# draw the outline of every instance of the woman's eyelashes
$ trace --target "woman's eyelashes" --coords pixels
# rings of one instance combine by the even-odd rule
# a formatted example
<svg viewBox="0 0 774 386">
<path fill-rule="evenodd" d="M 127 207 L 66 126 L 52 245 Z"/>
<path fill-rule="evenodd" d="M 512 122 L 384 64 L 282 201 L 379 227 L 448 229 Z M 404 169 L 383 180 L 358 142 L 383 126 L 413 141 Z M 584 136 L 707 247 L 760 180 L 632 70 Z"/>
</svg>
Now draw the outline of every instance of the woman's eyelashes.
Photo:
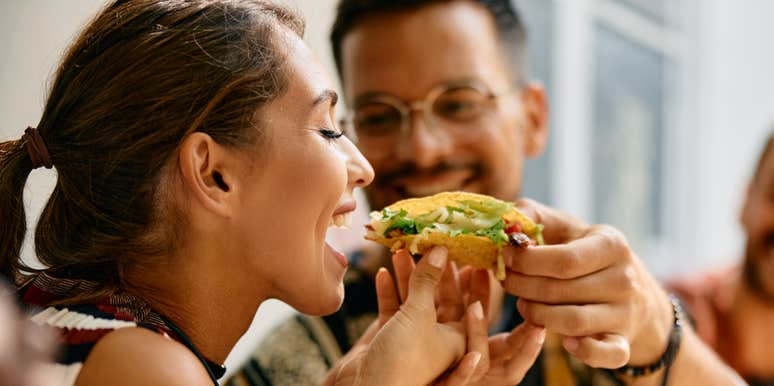
<svg viewBox="0 0 774 386">
<path fill-rule="evenodd" d="M 344 135 L 343 131 L 337 129 L 321 128 L 320 127 L 319 131 L 322 136 L 328 140 L 335 140 L 343 136 Z"/>
</svg>

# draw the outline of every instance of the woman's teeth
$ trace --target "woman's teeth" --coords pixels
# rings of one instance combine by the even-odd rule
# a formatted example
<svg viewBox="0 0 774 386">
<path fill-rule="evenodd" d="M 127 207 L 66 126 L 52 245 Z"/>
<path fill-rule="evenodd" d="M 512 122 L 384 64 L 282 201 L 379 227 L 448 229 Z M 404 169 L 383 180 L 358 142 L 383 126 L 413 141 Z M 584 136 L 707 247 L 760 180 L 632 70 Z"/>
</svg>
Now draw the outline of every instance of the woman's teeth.
<svg viewBox="0 0 774 386">
<path fill-rule="evenodd" d="M 331 220 L 329 226 L 334 226 L 340 228 L 349 229 L 351 222 L 352 216 L 352 212 L 348 212 L 342 214 L 334 215 Z"/>
</svg>

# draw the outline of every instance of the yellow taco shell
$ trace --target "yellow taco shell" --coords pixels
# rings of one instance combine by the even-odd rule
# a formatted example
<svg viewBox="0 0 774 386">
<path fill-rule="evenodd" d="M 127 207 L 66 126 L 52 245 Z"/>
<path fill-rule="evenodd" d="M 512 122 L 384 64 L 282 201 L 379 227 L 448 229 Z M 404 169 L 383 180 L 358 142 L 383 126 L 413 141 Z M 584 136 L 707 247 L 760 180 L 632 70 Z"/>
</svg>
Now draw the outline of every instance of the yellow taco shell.
<svg viewBox="0 0 774 386">
<path fill-rule="evenodd" d="M 462 233 L 453 236 L 444 232 L 430 230 L 419 234 L 405 234 L 395 237 L 391 237 L 375 232 L 368 232 L 366 238 L 396 250 L 402 248 L 408 249 L 413 253 L 426 254 L 433 246 L 443 246 L 447 248 L 449 258 L 459 264 L 472 266 L 478 268 L 496 268 L 499 277 L 504 277 L 504 266 L 500 257 L 500 251 L 503 245 L 498 245 L 488 237 Z M 464 192 L 444 192 L 432 196 L 402 200 L 387 207 L 392 212 L 406 211 L 409 218 L 415 218 L 448 206 L 457 208 L 463 202 L 468 201 L 505 203 L 492 197 L 484 195 Z M 512 209 L 505 212 L 502 216 L 505 221 L 510 224 L 519 223 L 524 234 L 542 243 L 540 235 L 541 227 L 529 218 L 517 210 L 514 205 L 509 205 Z"/>
</svg>

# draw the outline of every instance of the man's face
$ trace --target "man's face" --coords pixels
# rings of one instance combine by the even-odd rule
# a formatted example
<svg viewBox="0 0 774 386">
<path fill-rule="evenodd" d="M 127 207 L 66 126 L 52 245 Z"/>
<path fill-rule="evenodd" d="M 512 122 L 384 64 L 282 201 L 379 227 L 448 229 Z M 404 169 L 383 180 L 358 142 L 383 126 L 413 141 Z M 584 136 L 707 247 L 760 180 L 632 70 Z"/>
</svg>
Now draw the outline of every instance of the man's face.
<svg viewBox="0 0 774 386">
<path fill-rule="evenodd" d="M 443 191 L 462 190 L 487 194 L 511 201 L 520 194 L 523 158 L 537 156 L 542 152 L 546 135 L 546 108 L 544 92 L 540 86 L 514 87 L 515 83 L 499 48 L 498 36 L 493 18 L 485 8 L 472 2 L 438 2 L 412 11 L 373 15 L 363 20 L 345 36 L 342 46 L 343 85 L 348 105 L 368 105 L 375 100 L 386 100 L 409 106 L 451 87 L 451 98 L 468 98 L 467 91 L 456 92 L 451 85 L 476 84 L 495 94 L 473 118 L 450 123 L 438 115 L 453 109 L 465 107 L 460 103 L 437 103 L 421 111 L 414 109 L 406 115 L 404 129 L 368 138 L 360 135 L 358 146 L 375 169 L 376 179 L 366 192 L 373 207 L 380 208 L 402 198 L 428 195 Z"/>
<path fill-rule="evenodd" d="M 764 297 L 774 301 L 774 154 L 768 154 L 761 167 L 755 180 L 751 182 L 742 213 L 742 223 L 747 237 L 745 271 L 749 284 Z"/>
</svg>

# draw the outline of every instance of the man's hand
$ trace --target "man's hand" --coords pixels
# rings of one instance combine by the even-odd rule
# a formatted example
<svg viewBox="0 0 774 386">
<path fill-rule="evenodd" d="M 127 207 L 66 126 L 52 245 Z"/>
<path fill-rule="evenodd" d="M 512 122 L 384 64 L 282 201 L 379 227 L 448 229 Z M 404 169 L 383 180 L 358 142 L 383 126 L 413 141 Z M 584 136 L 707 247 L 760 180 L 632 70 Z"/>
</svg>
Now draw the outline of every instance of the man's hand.
<svg viewBox="0 0 774 386">
<path fill-rule="evenodd" d="M 507 292 L 519 297 L 518 308 L 525 320 L 565 336 L 563 346 L 580 360 L 593 367 L 616 368 L 626 364 L 637 366 L 655 362 L 664 352 L 672 322 L 672 311 L 665 291 L 647 271 L 627 243 L 623 235 L 614 228 L 602 225 L 590 226 L 573 217 L 556 211 L 530 200 L 522 200 L 516 204 L 523 212 L 544 226 L 545 246 L 532 246 L 526 249 L 506 247 L 503 252 L 508 270 L 503 286 Z"/>
</svg>

